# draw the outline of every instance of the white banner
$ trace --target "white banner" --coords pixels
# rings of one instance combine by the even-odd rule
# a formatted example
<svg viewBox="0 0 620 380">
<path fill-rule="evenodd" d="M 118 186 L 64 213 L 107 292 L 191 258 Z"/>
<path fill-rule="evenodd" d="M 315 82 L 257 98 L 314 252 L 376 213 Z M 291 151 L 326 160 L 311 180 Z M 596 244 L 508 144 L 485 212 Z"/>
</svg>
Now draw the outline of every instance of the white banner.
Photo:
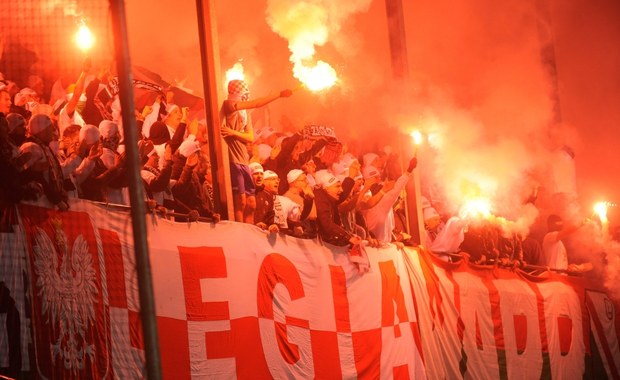
<svg viewBox="0 0 620 380">
<path fill-rule="evenodd" d="M 344 249 L 280 234 L 270 235 L 253 226 L 231 222 L 213 224 L 172 222 L 148 215 L 150 253 L 163 373 L 169 379 L 212 378 L 345 378 L 382 379 L 433 378 L 580 378 L 590 370 L 585 361 L 596 356 L 609 375 L 618 366 L 618 340 L 614 320 L 606 319 L 599 330 L 586 309 L 585 285 L 559 275 L 536 280 L 518 272 L 437 261 L 429 254 L 411 249 L 400 251 L 395 248 L 367 249 L 371 266 L 370 273 L 359 274 Z M 41 378 L 143 378 L 144 355 L 129 214 L 78 200 L 67 213 L 23 204 L 20 209 L 26 238 L 33 295 L 32 303 L 36 368 Z M 607 350 L 591 350 L 589 343 L 592 332 Z M 594 306 L 605 302 L 593 296 L 588 298 Z M 59 285 L 72 287 L 70 292 L 59 292 Z M 69 313 L 65 305 L 72 305 L 74 312 Z"/>
</svg>

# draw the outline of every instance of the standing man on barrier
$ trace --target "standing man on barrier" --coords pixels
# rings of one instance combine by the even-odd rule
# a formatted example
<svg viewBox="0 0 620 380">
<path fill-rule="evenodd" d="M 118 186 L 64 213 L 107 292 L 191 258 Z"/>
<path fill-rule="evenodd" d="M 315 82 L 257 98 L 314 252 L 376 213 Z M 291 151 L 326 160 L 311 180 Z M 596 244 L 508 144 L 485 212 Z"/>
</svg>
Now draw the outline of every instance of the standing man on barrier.
<svg viewBox="0 0 620 380">
<path fill-rule="evenodd" d="M 288 97 L 292 96 L 292 90 L 287 89 L 274 94 L 252 100 L 249 99 L 249 88 L 243 80 L 231 80 L 228 84 L 228 98 L 223 102 L 220 114 L 222 125 L 220 131 L 228 146 L 230 161 L 230 169 L 232 186 L 235 221 L 252 223 L 253 215 L 248 209 L 246 212 L 246 196 L 255 194 L 255 189 L 250 170 L 248 166 L 249 162 L 249 156 L 247 144 L 254 142 L 254 133 L 250 116 L 248 110 L 264 106 L 282 97 Z"/>
</svg>

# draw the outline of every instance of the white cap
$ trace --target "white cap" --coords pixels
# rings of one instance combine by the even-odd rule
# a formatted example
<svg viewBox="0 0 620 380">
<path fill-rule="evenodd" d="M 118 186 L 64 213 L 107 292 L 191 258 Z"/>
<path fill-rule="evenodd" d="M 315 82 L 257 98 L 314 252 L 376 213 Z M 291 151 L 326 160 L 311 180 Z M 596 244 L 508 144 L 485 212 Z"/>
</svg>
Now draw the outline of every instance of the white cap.
<svg viewBox="0 0 620 380">
<path fill-rule="evenodd" d="M 323 169 L 324 170 L 320 170 L 315 173 L 315 180 L 317 185 L 323 187 L 321 188 L 326 188 L 340 182 L 332 173 L 327 170 Z"/>
<path fill-rule="evenodd" d="M 301 170 L 299 169 L 293 169 L 287 173 L 287 182 L 290 183 L 291 183 L 298 179 L 300 175 L 304 174 L 305 173 Z"/>
<path fill-rule="evenodd" d="M 264 172 L 263 179 L 265 180 L 273 178 L 278 178 L 278 174 L 273 171 L 269 170 L 265 171 Z"/>
<path fill-rule="evenodd" d="M 429 220 L 435 217 L 440 217 L 440 216 L 436 210 L 432 207 L 427 207 L 423 209 L 423 220 Z"/>
<path fill-rule="evenodd" d="M 373 166 L 366 166 L 362 171 L 362 172 L 364 179 L 367 179 L 373 177 L 380 176 L 381 173 L 380 173 L 378 169 Z"/>
<path fill-rule="evenodd" d="M 256 135 L 257 139 L 265 139 L 269 137 L 275 133 L 275 129 L 273 127 L 269 126 L 266 126 L 258 130 Z"/>
<path fill-rule="evenodd" d="M 258 173 L 264 173 L 264 170 L 261 164 L 257 162 L 251 162 L 248 166 L 251 172 L 251 174 Z"/>
<path fill-rule="evenodd" d="M 47 163 L 46 155 L 42 148 L 37 144 L 33 142 L 26 142 L 20 146 L 20 153 L 29 153 L 30 155 L 27 162 L 24 165 L 24 169 L 27 169 L 37 164 L 42 163 Z"/>
<path fill-rule="evenodd" d="M 46 115 L 39 114 L 31 117 L 28 126 L 28 131 L 30 135 L 36 135 L 41 132 L 50 127 L 53 127 L 53 124 L 50 118 Z"/>
<path fill-rule="evenodd" d="M 99 131 L 102 138 L 109 138 L 118 133 L 119 133 L 119 129 L 117 124 L 113 121 L 104 119 L 100 122 L 99 127 Z"/>
<path fill-rule="evenodd" d="M 95 126 L 90 124 L 88 124 L 80 129 L 79 134 L 79 138 L 80 142 L 84 141 L 85 143 L 90 145 L 96 143 L 100 138 L 100 133 L 99 129 Z"/>
<path fill-rule="evenodd" d="M 27 87 L 26 87 L 22 89 L 16 94 L 14 98 L 14 102 L 16 106 L 23 106 L 27 103 L 26 102 L 28 96 L 36 96 L 37 94 L 35 91 Z"/>
<path fill-rule="evenodd" d="M 270 157 L 272 149 L 272 147 L 266 144 L 259 144 L 257 148 L 258 152 L 258 156 L 261 161 L 265 161 L 266 160 Z"/>
</svg>

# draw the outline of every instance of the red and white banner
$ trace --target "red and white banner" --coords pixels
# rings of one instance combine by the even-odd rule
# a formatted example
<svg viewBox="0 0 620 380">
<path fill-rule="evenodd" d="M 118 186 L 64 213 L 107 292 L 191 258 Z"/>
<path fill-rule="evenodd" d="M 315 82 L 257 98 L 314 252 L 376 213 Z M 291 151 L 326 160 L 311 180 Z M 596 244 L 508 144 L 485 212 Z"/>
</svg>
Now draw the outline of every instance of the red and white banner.
<svg viewBox="0 0 620 380">
<path fill-rule="evenodd" d="M 367 250 L 371 266 L 369 273 L 359 274 L 344 249 L 282 235 L 271 236 L 253 226 L 231 222 L 181 224 L 149 216 L 149 242 L 162 366 L 165 379 L 207 378 L 365 378 L 579 378 L 597 369 L 615 379 L 620 366 L 615 305 L 601 292 L 586 291 L 588 286 L 561 275 L 532 279 L 518 272 L 437 261 L 429 254 L 410 249 L 400 251 L 393 247 Z M 63 213 L 36 206 L 20 205 L 30 277 L 35 362 L 30 365 L 40 378 L 143 378 L 144 352 L 140 322 L 138 293 L 129 214 L 78 200 L 71 204 L 71 211 Z M 598 369 L 588 363 L 601 363 Z"/>
</svg>

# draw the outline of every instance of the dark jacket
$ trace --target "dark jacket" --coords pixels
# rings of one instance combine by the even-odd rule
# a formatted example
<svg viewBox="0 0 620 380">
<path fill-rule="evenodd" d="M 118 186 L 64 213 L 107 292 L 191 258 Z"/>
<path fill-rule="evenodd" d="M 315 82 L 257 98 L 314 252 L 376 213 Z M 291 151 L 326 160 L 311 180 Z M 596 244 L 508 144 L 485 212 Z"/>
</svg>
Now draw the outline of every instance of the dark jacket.
<svg viewBox="0 0 620 380">
<path fill-rule="evenodd" d="M 268 226 L 274 224 L 275 217 L 274 204 L 274 200 L 275 196 L 267 191 L 261 190 L 256 193 L 256 208 L 254 214 L 254 223 L 256 224 L 261 222 L 266 224 Z"/>
<path fill-rule="evenodd" d="M 315 189 L 315 199 L 314 199 L 317 209 L 317 217 L 319 232 L 320 236 L 324 241 L 334 245 L 342 246 L 346 246 L 353 235 L 345 230 L 341 221 L 338 209 L 338 201 L 329 196 L 324 189 Z"/>
</svg>

